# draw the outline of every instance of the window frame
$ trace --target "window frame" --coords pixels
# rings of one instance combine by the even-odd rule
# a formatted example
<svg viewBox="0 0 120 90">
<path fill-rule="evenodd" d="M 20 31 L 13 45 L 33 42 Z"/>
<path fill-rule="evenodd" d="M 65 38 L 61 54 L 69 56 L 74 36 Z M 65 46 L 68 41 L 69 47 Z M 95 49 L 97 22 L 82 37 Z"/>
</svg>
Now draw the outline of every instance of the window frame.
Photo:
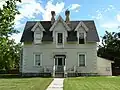
<svg viewBox="0 0 120 90">
<path fill-rule="evenodd" d="M 37 40 L 41 40 L 42 38 L 41 37 L 41 33 L 36 32 L 35 35 L 35 39 Z M 37 35 L 40 35 L 40 37 L 37 37 Z"/>
<path fill-rule="evenodd" d="M 36 30 L 34 32 L 34 44 L 41 44 L 42 43 L 43 31 L 38 30 L 39 28 L 40 27 L 36 27 Z M 40 35 L 40 37 L 36 37 L 39 33 Z"/>
<path fill-rule="evenodd" d="M 56 47 L 59 48 L 63 48 L 64 46 L 64 41 L 65 41 L 64 37 L 65 39 L 64 32 L 56 32 L 56 42 L 55 40 L 56 44 Z M 62 33 L 62 43 L 58 43 L 58 33 Z"/>
<path fill-rule="evenodd" d="M 57 36 L 57 44 L 63 44 L 63 33 L 60 33 L 58 31 Z M 59 42 L 59 40 L 61 37 L 59 37 L 59 34 L 61 34 L 62 38 L 61 41 L 62 39 L 62 43 Z"/>
<path fill-rule="evenodd" d="M 78 67 L 86 67 L 86 55 L 85 53 L 78 53 Z M 85 57 L 85 62 L 84 60 L 85 64 L 84 66 L 82 66 L 80 64 L 80 58 L 79 57 L 80 55 L 84 55 Z"/>
<path fill-rule="evenodd" d="M 79 41 L 80 43 L 80 33 L 82 33 L 84 35 L 83 38 L 84 39 L 84 43 L 81 44 L 84 44 L 86 43 L 85 40 L 86 42 L 85 37 L 85 33 L 84 32 L 78 32 L 78 44 L 80 44 Z"/>
<path fill-rule="evenodd" d="M 33 53 L 34 57 L 34 66 L 42 66 L 42 53 Z M 40 55 L 40 65 L 36 65 L 36 55 Z"/>
</svg>

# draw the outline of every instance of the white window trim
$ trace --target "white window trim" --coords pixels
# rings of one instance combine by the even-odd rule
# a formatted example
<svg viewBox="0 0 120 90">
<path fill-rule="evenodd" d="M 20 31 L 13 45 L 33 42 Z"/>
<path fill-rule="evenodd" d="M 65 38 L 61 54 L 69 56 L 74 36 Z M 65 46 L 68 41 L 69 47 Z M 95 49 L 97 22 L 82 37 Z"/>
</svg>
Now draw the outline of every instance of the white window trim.
<svg viewBox="0 0 120 90">
<path fill-rule="evenodd" d="M 43 31 L 45 31 L 45 30 L 41 24 L 40 22 L 36 22 L 36 23 L 31 30 L 32 31 L 34 32 L 34 42 L 33 40 L 34 44 L 39 44 L 43 41 L 41 41 L 43 36 Z M 38 41 L 36 40 L 35 39 L 35 34 L 37 33 L 41 33 L 41 40 L 39 40 L 40 42 L 39 43 L 35 41 Z M 36 31 L 37 28 L 41 29 L 38 31 Z"/>
<path fill-rule="evenodd" d="M 78 53 L 78 67 L 86 67 L 86 53 Z M 79 55 L 83 54 L 82 55 L 84 54 L 85 56 L 85 66 L 79 66 L 79 62 L 80 64 L 79 59 Z"/>
<path fill-rule="evenodd" d="M 38 44 L 42 43 L 43 32 L 41 31 L 35 31 L 34 34 L 34 44 Z M 41 36 L 39 40 L 41 42 L 35 42 L 37 41 L 36 38 L 36 34 L 39 34 L 37 33 L 41 34 Z"/>
<path fill-rule="evenodd" d="M 56 46 L 57 48 L 61 48 L 64 47 L 64 43 L 65 39 L 64 32 L 56 32 Z M 62 44 L 58 44 L 58 40 L 57 42 L 58 38 L 58 33 L 62 33 L 63 35 L 62 34 L 63 38 L 63 43 Z"/>
<path fill-rule="evenodd" d="M 85 32 L 77 31 L 77 33 L 78 43 L 79 45 L 79 36 L 80 38 L 79 33 L 84 33 L 84 44 L 86 44 L 86 33 Z M 80 43 L 80 45 L 81 45 L 81 44 Z"/>
<path fill-rule="evenodd" d="M 42 53 L 35 52 L 34 54 L 33 52 L 34 58 L 34 66 L 42 66 L 42 56 L 43 58 Z M 40 55 L 40 65 L 35 65 L 35 55 L 38 54 Z"/>
</svg>

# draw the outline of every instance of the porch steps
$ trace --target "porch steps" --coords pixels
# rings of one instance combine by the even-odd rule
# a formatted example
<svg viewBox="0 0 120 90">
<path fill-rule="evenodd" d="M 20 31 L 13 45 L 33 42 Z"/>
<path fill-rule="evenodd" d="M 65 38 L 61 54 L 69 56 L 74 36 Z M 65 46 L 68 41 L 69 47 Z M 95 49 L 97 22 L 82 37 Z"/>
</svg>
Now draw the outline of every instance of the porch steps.
<svg viewBox="0 0 120 90">
<path fill-rule="evenodd" d="M 55 78 L 63 78 L 64 76 L 64 72 L 55 72 Z"/>
</svg>

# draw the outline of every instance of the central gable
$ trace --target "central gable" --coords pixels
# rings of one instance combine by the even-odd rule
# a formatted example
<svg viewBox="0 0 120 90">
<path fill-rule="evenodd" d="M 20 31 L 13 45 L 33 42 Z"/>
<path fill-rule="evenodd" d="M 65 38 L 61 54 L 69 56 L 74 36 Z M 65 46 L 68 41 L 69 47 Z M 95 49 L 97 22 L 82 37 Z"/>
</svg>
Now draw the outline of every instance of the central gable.
<svg viewBox="0 0 120 90">
<path fill-rule="evenodd" d="M 59 31 L 64 29 L 65 30 L 70 31 L 71 29 L 70 28 L 66 23 L 66 21 L 65 23 L 61 16 L 59 16 L 57 20 L 55 22 L 50 29 L 50 31 L 55 31 L 53 30 Z"/>
</svg>

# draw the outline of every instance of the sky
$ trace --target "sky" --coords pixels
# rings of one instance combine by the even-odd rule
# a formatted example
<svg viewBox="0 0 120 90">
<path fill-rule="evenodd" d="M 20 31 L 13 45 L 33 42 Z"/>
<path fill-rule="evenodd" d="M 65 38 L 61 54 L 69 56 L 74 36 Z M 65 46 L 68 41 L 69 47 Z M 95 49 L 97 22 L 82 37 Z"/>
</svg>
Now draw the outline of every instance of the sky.
<svg viewBox="0 0 120 90">
<path fill-rule="evenodd" d="M 118 27 L 119 25 L 120 27 L 120 0 L 22 0 L 22 3 L 17 3 L 17 7 L 21 14 L 20 15 L 16 15 L 15 20 L 15 28 L 20 31 L 20 33 L 16 35 L 17 34 L 14 34 L 10 37 L 13 38 L 17 43 L 19 42 L 25 26 L 25 23 L 28 21 L 38 21 L 42 20 L 43 21 L 47 21 L 51 19 L 51 11 L 55 11 L 56 13 L 56 19 L 60 14 L 65 20 L 65 10 L 67 10 L 67 8 L 70 12 L 70 20 L 94 20 L 95 22 L 96 27 L 100 38 L 102 36 L 105 34 L 105 31 L 114 32 L 119 32 L 120 30 Z M 3 0 L 0 0 L 0 6 L 1 8 L 4 2 Z"/>
</svg>

